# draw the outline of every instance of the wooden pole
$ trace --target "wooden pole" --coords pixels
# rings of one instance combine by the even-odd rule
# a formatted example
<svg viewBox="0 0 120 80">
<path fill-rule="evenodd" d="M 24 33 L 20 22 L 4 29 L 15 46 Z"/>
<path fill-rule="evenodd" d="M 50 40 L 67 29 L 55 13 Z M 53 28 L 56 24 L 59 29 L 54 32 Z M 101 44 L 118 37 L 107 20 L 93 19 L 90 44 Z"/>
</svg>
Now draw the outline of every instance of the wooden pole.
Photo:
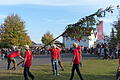
<svg viewBox="0 0 120 80">
<path fill-rule="evenodd" d="M 51 41 L 40 49 L 40 50 L 51 44 L 51 43 L 59 38 L 65 34 L 67 32 L 65 32 L 63 33 L 57 37 L 53 40 Z"/>
<path fill-rule="evenodd" d="M 22 61 L 18 63 L 16 67 L 23 63 L 25 61 Z M 13 66 L 10 70 L 14 69 L 14 68 Z"/>
</svg>

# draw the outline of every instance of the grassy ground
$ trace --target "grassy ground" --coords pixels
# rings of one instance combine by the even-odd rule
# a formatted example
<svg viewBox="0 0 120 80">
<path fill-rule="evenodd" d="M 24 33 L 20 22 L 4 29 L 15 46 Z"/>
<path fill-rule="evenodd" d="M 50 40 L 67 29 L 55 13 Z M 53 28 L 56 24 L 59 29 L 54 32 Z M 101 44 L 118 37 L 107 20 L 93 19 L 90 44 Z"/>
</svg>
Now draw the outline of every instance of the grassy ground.
<svg viewBox="0 0 120 80">
<path fill-rule="evenodd" d="M 117 60 L 107 60 L 91 59 L 93 60 L 87 59 L 89 60 L 85 60 L 81 61 L 83 62 L 83 67 L 81 68 L 81 72 L 83 76 L 84 80 L 115 80 L 115 75 L 117 67 Z M 66 62 L 64 63 L 65 71 L 60 71 L 60 75 L 58 76 L 53 76 L 52 73 L 51 68 L 51 64 L 36 66 L 31 67 L 31 71 L 32 71 L 36 78 L 35 80 L 69 80 L 70 75 L 71 71 L 71 67 L 73 67 L 69 64 L 71 63 Z M 0 70 L 0 80 L 24 80 L 23 78 L 22 71 L 23 73 L 23 69 L 21 68 L 19 68 L 19 69 L 15 71 L 9 70 L 10 71 L 4 70 Z M 77 76 L 75 72 L 75 75 L 74 80 L 79 80 L 78 76 Z"/>
</svg>

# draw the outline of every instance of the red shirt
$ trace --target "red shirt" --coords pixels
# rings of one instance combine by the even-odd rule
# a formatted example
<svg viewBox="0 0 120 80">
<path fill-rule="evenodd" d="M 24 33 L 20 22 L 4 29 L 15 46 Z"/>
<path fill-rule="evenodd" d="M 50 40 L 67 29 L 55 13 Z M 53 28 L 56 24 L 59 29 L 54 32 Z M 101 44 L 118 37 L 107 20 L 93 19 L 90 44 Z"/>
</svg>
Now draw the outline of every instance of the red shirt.
<svg viewBox="0 0 120 80">
<path fill-rule="evenodd" d="M 28 50 L 25 52 L 25 58 L 24 56 L 25 60 L 25 67 L 30 67 L 32 63 L 32 51 Z"/>
<path fill-rule="evenodd" d="M 58 48 L 52 48 L 54 49 L 49 49 L 49 50 L 51 53 L 51 58 L 54 59 L 58 59 L 60 56 L 60 49 Z"/>
<path fill-rule="evenodd" d="M 18 51 L 13 51 L 15 52 L 12 52 L 6 57 L 10 58 L 14 58 L 21 55 L 20 54 Z"/>
<path fill-rule="evenodd" d="M 72 62 L 75 64 L 80 64 L 81 57 L 80 48 L 80 47 L 73 50 L 73 54 L 75 57 L 74 61 Z"/>
</svg>

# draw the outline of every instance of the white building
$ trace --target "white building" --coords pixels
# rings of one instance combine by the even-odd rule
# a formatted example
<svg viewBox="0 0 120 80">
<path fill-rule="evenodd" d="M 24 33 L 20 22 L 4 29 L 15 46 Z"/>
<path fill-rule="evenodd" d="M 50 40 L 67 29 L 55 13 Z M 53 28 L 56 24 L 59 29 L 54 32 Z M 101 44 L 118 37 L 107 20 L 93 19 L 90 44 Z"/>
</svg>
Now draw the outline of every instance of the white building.
<svg viewBox="0 0 120 80">
<path fill-rule="evenodd" d="M 71 49 L 69 48 L 71 48 L 73 43 L 75 42 L 82 46 L 90 48 L 90 47 L 94 47 L 95 39 L 95 35 L 93 34 L 90 35 L 92 36 L 88 36 L 84 37 L 81 41 L 80 39 L 80 42 L 69 37 L 63 37 L 63 43 L 65 44 L 65 48 Z"/>
<path fill-rule="evenodd" d="M 108 44 L 110 41 L 110 37 L 108 36 L 104 36 L 104 39 L 102 40 L 98 40 L 97 38 L 96 43 L 99 44 L 104 44 L 104 43 Z"/>
</svg>

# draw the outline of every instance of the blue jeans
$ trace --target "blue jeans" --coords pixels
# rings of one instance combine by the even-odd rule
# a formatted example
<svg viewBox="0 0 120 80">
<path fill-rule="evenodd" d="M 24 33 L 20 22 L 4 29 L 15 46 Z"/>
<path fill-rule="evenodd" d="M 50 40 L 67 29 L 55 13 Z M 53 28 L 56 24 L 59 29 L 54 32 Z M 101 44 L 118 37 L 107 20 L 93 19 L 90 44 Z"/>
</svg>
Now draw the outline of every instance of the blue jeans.
<svg viewBox="0 0 120 80">
<path fill-rule="evenodd" d="M 57 59 L 53 59 L 51 60 L 52 66 L 53 75 L 59 75 L 58 68 L 58 60 Z"/>
</svg>

